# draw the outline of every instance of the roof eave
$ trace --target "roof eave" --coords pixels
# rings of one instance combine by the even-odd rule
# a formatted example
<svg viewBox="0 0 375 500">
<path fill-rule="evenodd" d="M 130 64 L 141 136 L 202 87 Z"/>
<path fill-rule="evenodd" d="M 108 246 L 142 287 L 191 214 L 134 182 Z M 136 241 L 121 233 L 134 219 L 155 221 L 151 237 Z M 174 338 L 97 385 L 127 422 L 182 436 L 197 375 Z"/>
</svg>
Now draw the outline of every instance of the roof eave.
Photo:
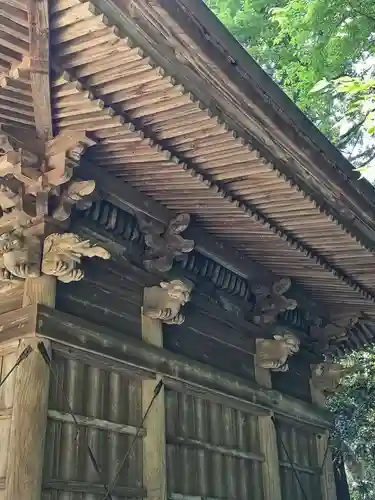
<svg viewBox="0 0 375 500">
<path fill-rule="evenodd" d="M 366 179 L 359 179 L 359 174 L 353 171 L 353 167 L 271 79 L 232 36 L 201 0 L 155 0 L 149 8 L 140 0 L 135 0 L 131 5 L 125 0 L 101 0 L 100 5 L 102 10 L 117 21 L 154 59 L 158 63 L 168 68 L 169 75 L 174 75 L 201 100 L 223 118 L 241 136 L 248 140 L 270 161 L 290 179 L 294 181 L 328 213 L 334 217 L 367 247 L 375 248 L 375 192 Z"/>
</svg>

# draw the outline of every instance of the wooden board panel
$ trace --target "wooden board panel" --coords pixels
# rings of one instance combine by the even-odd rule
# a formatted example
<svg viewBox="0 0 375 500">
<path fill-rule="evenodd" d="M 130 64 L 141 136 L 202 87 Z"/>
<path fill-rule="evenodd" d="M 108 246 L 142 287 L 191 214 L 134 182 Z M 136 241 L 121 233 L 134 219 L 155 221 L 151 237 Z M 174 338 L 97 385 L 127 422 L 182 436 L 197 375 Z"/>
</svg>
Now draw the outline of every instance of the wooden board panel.
<svg viewBox="0 0 375 500">
<path fill-rule="evenodd" d="M 247 379 L 254 379 L 254 356 L 249 352 L 233 347 L 234 341 L 232 345 L 217 340 L 219 330 L 221 333 L 220 337 L 228 336 L 229 343 L 231 335 L 236 336 L 237 332 L 222 324 L 220 322 L 211 320 L 209 329 L 202 326 L 200 332 L 195 329 L 189 327 L 189 321 L 182 325 L 178 326 L 168 326 L 164 328 L 164 347 L 169 350 L 183 355 L 187 357 L 210 365 L 214 367 L 241 377 Z M 207 319 L 202 313 L 195 318 L 197 323 L 201 318 L 203 325 Z"/>
</svg>

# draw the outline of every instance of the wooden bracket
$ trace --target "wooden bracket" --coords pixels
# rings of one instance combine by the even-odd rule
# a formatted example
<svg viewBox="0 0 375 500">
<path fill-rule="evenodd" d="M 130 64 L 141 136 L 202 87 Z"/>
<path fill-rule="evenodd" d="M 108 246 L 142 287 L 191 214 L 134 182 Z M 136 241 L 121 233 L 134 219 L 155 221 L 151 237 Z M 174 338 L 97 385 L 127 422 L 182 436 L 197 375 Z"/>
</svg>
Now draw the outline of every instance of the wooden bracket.
<svg viewBox="0 0 375 500">
<path fill-rule="evenodd" d="M 354 367 L 345 367 L 338 363 L 328 362 L 317 364 L 312 366 L 312 371 L 311 382 L 315 389 L 319 390 L 324 394 L 336 393 L 339 389 L 340 391 L 341 381 L 344 376 L 348 375 L 354 371 Z"/>
<path fill-rule="evenodd" d="M 284 278 L 272 284 L 271 288 L 261 285 L 254 285 L 251 290 L 254 294 L 256 298 L 255 306 L 253 312 L 253 321 L 258 324 L 267 324 L 275 322 L 279 313 L 288 310 L 294 310 L 297 306 L 297 301 L 293 299 L 289 299 L 284 296 L 291 286 L 291 280 L 288 278 Z"/>
<path fill-rule="evenodd" d="M 300 341 L 293 333 L 288 333 L 283 335 L 275 335 L 273 339 L 257 339 L 256 344 L 256 362 L 259 367 L 269 369 L 273 371 L 279 371 L 284 372 L 289 369 L 287 361 L 289 356 L 296 354 L 299 350 Z"/>
<path fill-rule="evenodd" d="M 143 310 L 143 314 L 147 317 L 154 319 L 158 319 L 167 324 L 179 325 L 183 323 L 186 317 L 180 312 L 181 307 L 185 305 L 189 300 L 193 287 L 193 283 L 187 280 L 173 280 L 170 282 L 161 282 L 159 287 L 152 287 L 145 290 Z"/>
<path fill-rule="evenodd" d="M 190 216 L 187 214 L 180 214 L 170 221 L 167 227 L 160 223 L 138 212 L 137 217 L 140 228 L 144 235 L 147 249 L 143 262 L 146 269 L 152 271 L 166 272 L 172 268 L 174 261 L 184 254 L 192 251 L 195 244 L 193 240 L 184 239 L 180 234 L 187 229 L 190 222 Z"/>
<path fill-rule="evenodd" d="M 84 272 L 78 267 L 83 256 L 109 259 L 109 254 L 105 249 L 93 246 L 87 241 L 71 233 L 57 234 L 65 231 L 68 227 L 73 206 L 85 209 L 91 202 L 95 187 L 95 180 L 77 180 L 73 178 L 75 168 L 86 148 L 95 143 L 84 132 L 75 134 L 64 133 L 51 140 L 44 141 L 31 133 L 3 127 L 0 133 L 0 281 L 4 286 L 0 287 L 0 291 L 9 290 L 19 279 L 36 278 L 43 274 L 53 276 L 64 282 L 81 280 Z"/>
</svg>

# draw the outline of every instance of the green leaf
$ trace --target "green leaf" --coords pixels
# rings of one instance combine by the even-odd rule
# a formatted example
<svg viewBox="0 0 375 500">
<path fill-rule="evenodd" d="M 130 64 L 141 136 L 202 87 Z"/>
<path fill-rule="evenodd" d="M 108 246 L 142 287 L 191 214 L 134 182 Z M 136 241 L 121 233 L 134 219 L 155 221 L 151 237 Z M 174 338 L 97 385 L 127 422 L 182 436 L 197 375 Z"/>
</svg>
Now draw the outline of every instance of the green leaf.
<svg viewBox="0 0 375 500">
<path fill-rule="evenodd" d="M 310 93 L 317 93 L 330 86 L 330 82 L 328 80 L 324 79 L 322 79 L 314 85 L 310 91 Z"/>
</svg>

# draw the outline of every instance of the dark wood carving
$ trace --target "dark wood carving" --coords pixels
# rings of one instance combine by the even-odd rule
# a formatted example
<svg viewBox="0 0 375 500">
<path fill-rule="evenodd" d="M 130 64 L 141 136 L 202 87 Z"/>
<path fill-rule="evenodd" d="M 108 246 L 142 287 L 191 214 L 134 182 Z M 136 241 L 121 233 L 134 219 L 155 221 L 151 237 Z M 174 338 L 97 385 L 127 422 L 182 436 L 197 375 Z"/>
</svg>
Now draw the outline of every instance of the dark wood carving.
<svg viewBox="0 0 375 500">
<path fill-rule="evenodd" d="M 321 363 L 312 367 L 312 374 L 311 381 L 315 388 L 326 394 L 331 394 L 336 392 L 340 390 L 341 386 L 341 382 L 342 378 L 356 370 L 354 367 L 345 367 L 338 363 L 328 362 L 324 362 L 326 363 Z"/>
<path fill-rule="evenodd" d="M 166 228 L 160 223 L 143 214 L 137 214 L 137 218 L 139 223 L 140 228 L 144 235 L 146 247 L 146 251 L 143 261 L 145 268 L 150 271 L 167 272 L 172 268 L 174 261 L 183 255 L 192 251 L 194 247 L 194 241 L 182 238 L 181 233 L 186 230 L 190 222 L 190 216 L 187 214 L 181 214 L 172 219 Z"/>
<path fill-rule="evenodd" d="M 254 285 L 251 290 L 255 297 L 256 302 L 253 311 L 253 321 L 258 324 L 267 324 L 275 322 L 279 313 L 288 310 L 294 310 L 297 306 L 297 302 L 293 299 L 289 299 L 284 296 L 291 286 L 291 280 L 288 278 L 283 278 L 273 284 L 271 288 L 263 285 Z"/>
</svg>

